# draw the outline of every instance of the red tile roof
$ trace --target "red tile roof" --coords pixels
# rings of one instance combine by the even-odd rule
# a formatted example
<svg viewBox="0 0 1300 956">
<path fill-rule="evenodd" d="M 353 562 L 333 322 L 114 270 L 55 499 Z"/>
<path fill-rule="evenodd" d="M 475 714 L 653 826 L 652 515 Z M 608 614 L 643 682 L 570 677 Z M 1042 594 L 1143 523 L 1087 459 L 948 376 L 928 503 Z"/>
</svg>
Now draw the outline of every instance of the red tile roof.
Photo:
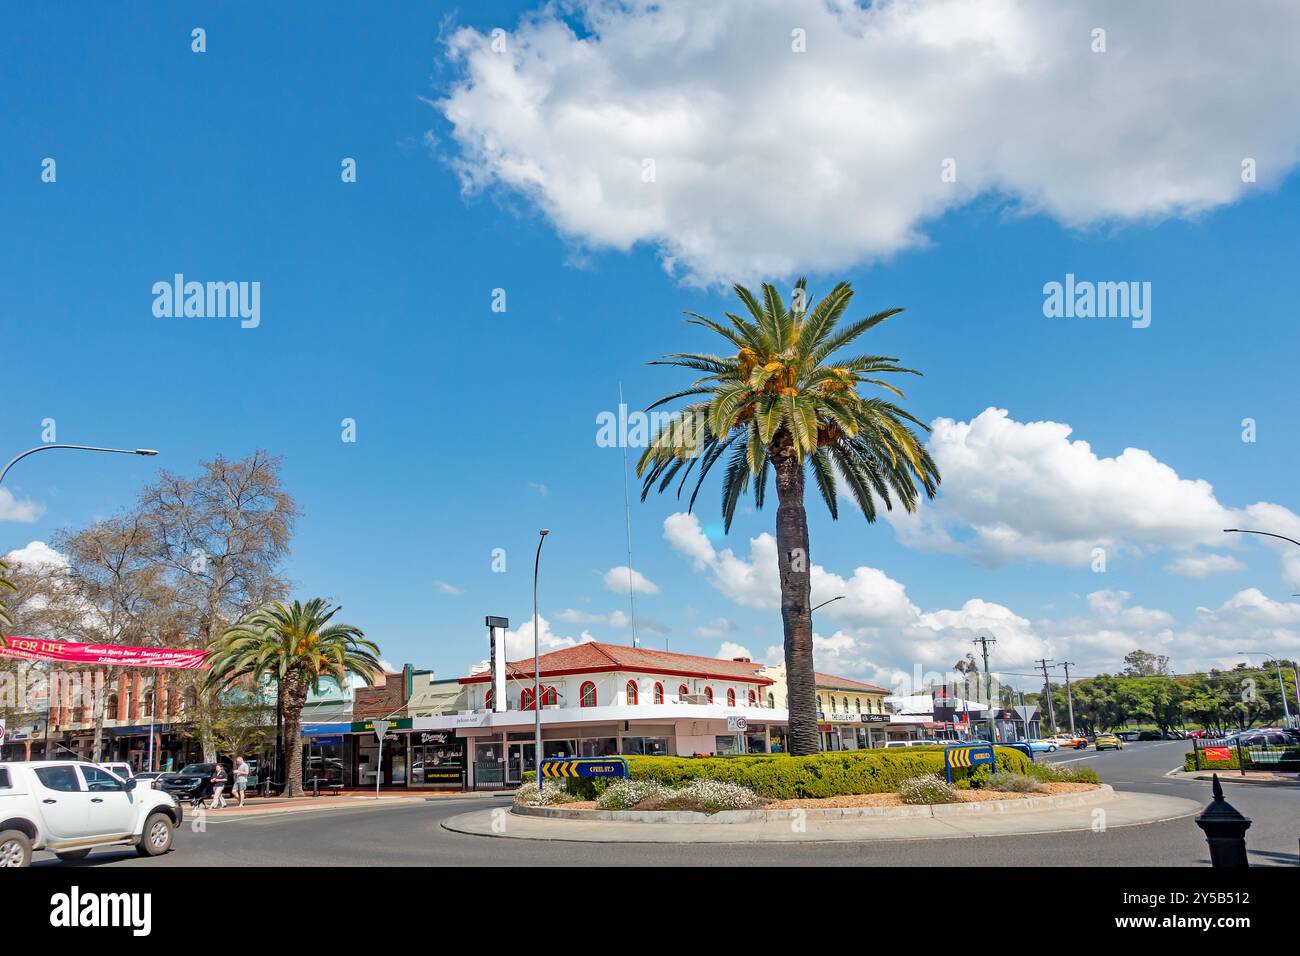
<svg viewBox="0 0 1300 956">
<path fill-rule="evenodd" d="M 758 664 L 593 642 L 585 643 L 542 654 L 539 660 L 541 674 L 551 676 L 589 672 L 620 671 L 659 673 L 691 677 L 704 677 L 769 685 L 775 682 L 757 673 Z M 529 658 L 507 663 L 508 678 L 530 677 L 533 673 L 533 659 Z M 459 679 L 462 684 L 491 681 L 490 671 Z"/>
</svg>

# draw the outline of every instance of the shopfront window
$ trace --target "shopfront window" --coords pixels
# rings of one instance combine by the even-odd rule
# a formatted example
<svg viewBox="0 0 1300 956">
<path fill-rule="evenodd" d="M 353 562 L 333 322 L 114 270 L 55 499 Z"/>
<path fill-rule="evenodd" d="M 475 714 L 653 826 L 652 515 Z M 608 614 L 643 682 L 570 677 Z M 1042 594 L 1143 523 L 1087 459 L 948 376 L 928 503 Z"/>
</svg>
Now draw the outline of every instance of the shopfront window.
<svg viewBox="0 0 1300 956">
<path fill-rule="evenodd" d="M 547 741 L 543 740 L 543 758 L 570 758 L 578 756 L 577 740 L 563 740 Z"/>
<path fill-rule="evenodd" d="M 739 735 L 719 735 L 715 737 L 715 753 L 718 755 L 733 755 L 742 753 L 743 737 Z"/>
<path fill-rule="evenodd" d="M 751 733 L 746 735 L 746 742 L 747 752 L 753 754 L 762 753 L 766 752 L 767 743 L 765 734 L 761 733 Z"/>
<path fill-rule="evenodd" d="M 580 741 L 580 753 L 582 757 L 591 758 L 605 757 L 618 754 L 618 742 L 616 737 L 602 737 L 598 738 L 587 738 Z"/>
<path fill-rule="evenodd" d="M 476 785 L 498 786 L 504 784 L 504 751 L 500 741 L 493 741 L 476 743 L 474 747 L 474 771 Z"/>
<path fill-rule="evenodd" d="M 306 763 L 303 776 L 304 784 L 310 788 L 316 779 L 322 789 L 337 785 L 341 787 L 344 783 L 343 736 L 339 735 L 308 738 L 306 752 Z M 372 776 L 369 781 L 373 785 L 374 780 Z"/>
<path fill-rule="evenodd" d="M 623 748 L 621 753 L 631 755 L 669 756 L 669 738 L 661 737 L 624 737 L 622 741 Z"/>
<path fill-rule="evenodd" d="M 466 743 L 464 739 L 445 732 L 417 732 L 412 738 L 410 773 L 410 782 L 414 785 L 460 786 L 465 770 Z"/>
</svg>

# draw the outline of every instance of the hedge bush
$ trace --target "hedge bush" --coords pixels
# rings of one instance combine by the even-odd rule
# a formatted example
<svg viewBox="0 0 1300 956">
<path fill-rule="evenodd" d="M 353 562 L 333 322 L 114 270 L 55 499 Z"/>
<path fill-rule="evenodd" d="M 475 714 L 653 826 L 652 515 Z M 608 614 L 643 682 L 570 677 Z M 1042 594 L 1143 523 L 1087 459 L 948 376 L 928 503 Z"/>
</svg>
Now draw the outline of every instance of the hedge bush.
<svg viewBox="0 0 1300 956">
<path fill-rule="evenodd" d="M 944 775 L 944 747 L 913 747 L 832 752 L 806 756 L 780 754 L 701 758 L 626 756 L 631 779 L 656 781 L 675 788 L 697 780 L 716 780 L 745 786 L 763 798 L 775 799 L 819 798 L 859 794 L 896 792 L 903 781 L 920 775 Z M 1035 765 L 1022 754 L 1008 748 L 996 748 L 998 771 L 1028 774 Z M 571 791 L 580 796 L 598 794 L 608 785 L 601 781 L 570 781 Z M 954 782 L 973 777 L 970 769 L 954 769 Z"/>
<path fill-rule="evenodd" d="M 1206 759 L 1203 753 L 1199 772 L 1224 771 L 1240 771 L 1241 767 L 1235 747 L 1230 751 L 1230 759 L 1226 761 L 1211 761 Z M 1247 759 L 1247 770 L 1291 772 L 1300 771 L 1300 759 L 1292 760 L 1283 760 L 1276 763 L 1265 764 L 1253 762 Z M 1198 772 L 1195 763 L 1195 751 L 1184 754 L 1184 772 Z"/>
</svg>

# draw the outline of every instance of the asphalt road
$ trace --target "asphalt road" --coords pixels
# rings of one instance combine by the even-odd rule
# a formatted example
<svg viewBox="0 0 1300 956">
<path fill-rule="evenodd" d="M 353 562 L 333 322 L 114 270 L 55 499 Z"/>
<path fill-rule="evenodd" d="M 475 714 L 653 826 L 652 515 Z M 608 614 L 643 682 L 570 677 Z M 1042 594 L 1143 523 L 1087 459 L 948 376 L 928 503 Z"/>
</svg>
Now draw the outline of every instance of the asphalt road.
<svg viewBox="0 0 1300 956">
<path fill-rule="evenodd" d="M 1137 827 L 1025 837 L 932 840 L 867 844 L 731 845 L 692 846 L 639 844 L 605 845 L 484 838 L 452 833 L 439 827 L 442 819 L 480 807 L 508 804 L 506 797 L 474 797 L 369 809 L 326 810 L 246 819 L 210 817 L 206 832 L 192 833 L 188 825 L 177 834 L 174 851 L 159 859 L 141 859 L 133 851 L 99 850 L 81 864 L 60 864 L 47 854 L 38 854 L 37 866 L 251 867 L 527 865 L 654 866 L 782 865 L 1187 866 L 1209 865 L 1205 840 L 1191 818 Z M 1163 774 L 1180 764 L 1188 745 L 1181 741 L 1129 743 L 1122 751 L 1063 753 L 1042 757 L 1055 763 L 1085 762 L 1118 790 L 1143 791 L 1209 801 L 1209 783 L 1168 780 Z M 1247 843 L 1254 865 L 1296 867 L 1300 824 L 1300 788 L 1237 784 L 1226 787 L 1228 801 L 1253 820 Z"/>
</svg>

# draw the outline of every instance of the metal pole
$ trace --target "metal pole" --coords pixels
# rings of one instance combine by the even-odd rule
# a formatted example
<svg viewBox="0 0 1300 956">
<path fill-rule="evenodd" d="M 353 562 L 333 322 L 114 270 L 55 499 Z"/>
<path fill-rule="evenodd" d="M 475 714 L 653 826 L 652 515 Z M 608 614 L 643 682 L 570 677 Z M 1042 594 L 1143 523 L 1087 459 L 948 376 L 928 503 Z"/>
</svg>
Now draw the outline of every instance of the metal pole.
<svg viewBox="0 0 1300 956">
<path fill-rule="evenodd" d="M 65 449 L 147 456 L 156 456 L 158 452 L 152 449 L 123 449 L 73 444 L 48 443 L 24 451 L 9 461 L 0 472 L 0 483 L 2 483 L 9 470 L 19 461 L 32 454 L 42 451 L 53 449 Z"/>
<path fill-rule="evenodd" d="M 534 691 L 533 706 L 535 717 L 535 739 L 534 768 L 537 773 L 537 783 L 539 794 L 541 790 L 540 765 L 542 754 L 541 708 L 539 654 L 540 641 L 539 637 L 538 582 L 541 550 L 545 537 L 549 534 L 549 529 L 541 529 L 535 558 L 533 598 L 534 650 Z M 523 771 L 521 760 L 521 780 Z"/>
<path fill-rule="evenodd" d="M 1049 722 L 1054 734 L 1056 731 L 1056 724 L 1054 714 L 1054 706 L 1051 689 L 1050 682 L 1047 671 L 1047 664 L 1051 663 L 1051 659 L 1041 659 L 1039 662 L 1042 668 L 1044 679 L 1044 693 L 1046 697 L 1048 706 Z"/>
<path fill-rule="evenodd" d="M 1071 686 L 1069 674 L 1069 667 L 1072 662 L 1063 662 L 1065 675 L 1071 735 L 1075 735 L 1075 723 L 1073 711 Z"/>
</svg>

